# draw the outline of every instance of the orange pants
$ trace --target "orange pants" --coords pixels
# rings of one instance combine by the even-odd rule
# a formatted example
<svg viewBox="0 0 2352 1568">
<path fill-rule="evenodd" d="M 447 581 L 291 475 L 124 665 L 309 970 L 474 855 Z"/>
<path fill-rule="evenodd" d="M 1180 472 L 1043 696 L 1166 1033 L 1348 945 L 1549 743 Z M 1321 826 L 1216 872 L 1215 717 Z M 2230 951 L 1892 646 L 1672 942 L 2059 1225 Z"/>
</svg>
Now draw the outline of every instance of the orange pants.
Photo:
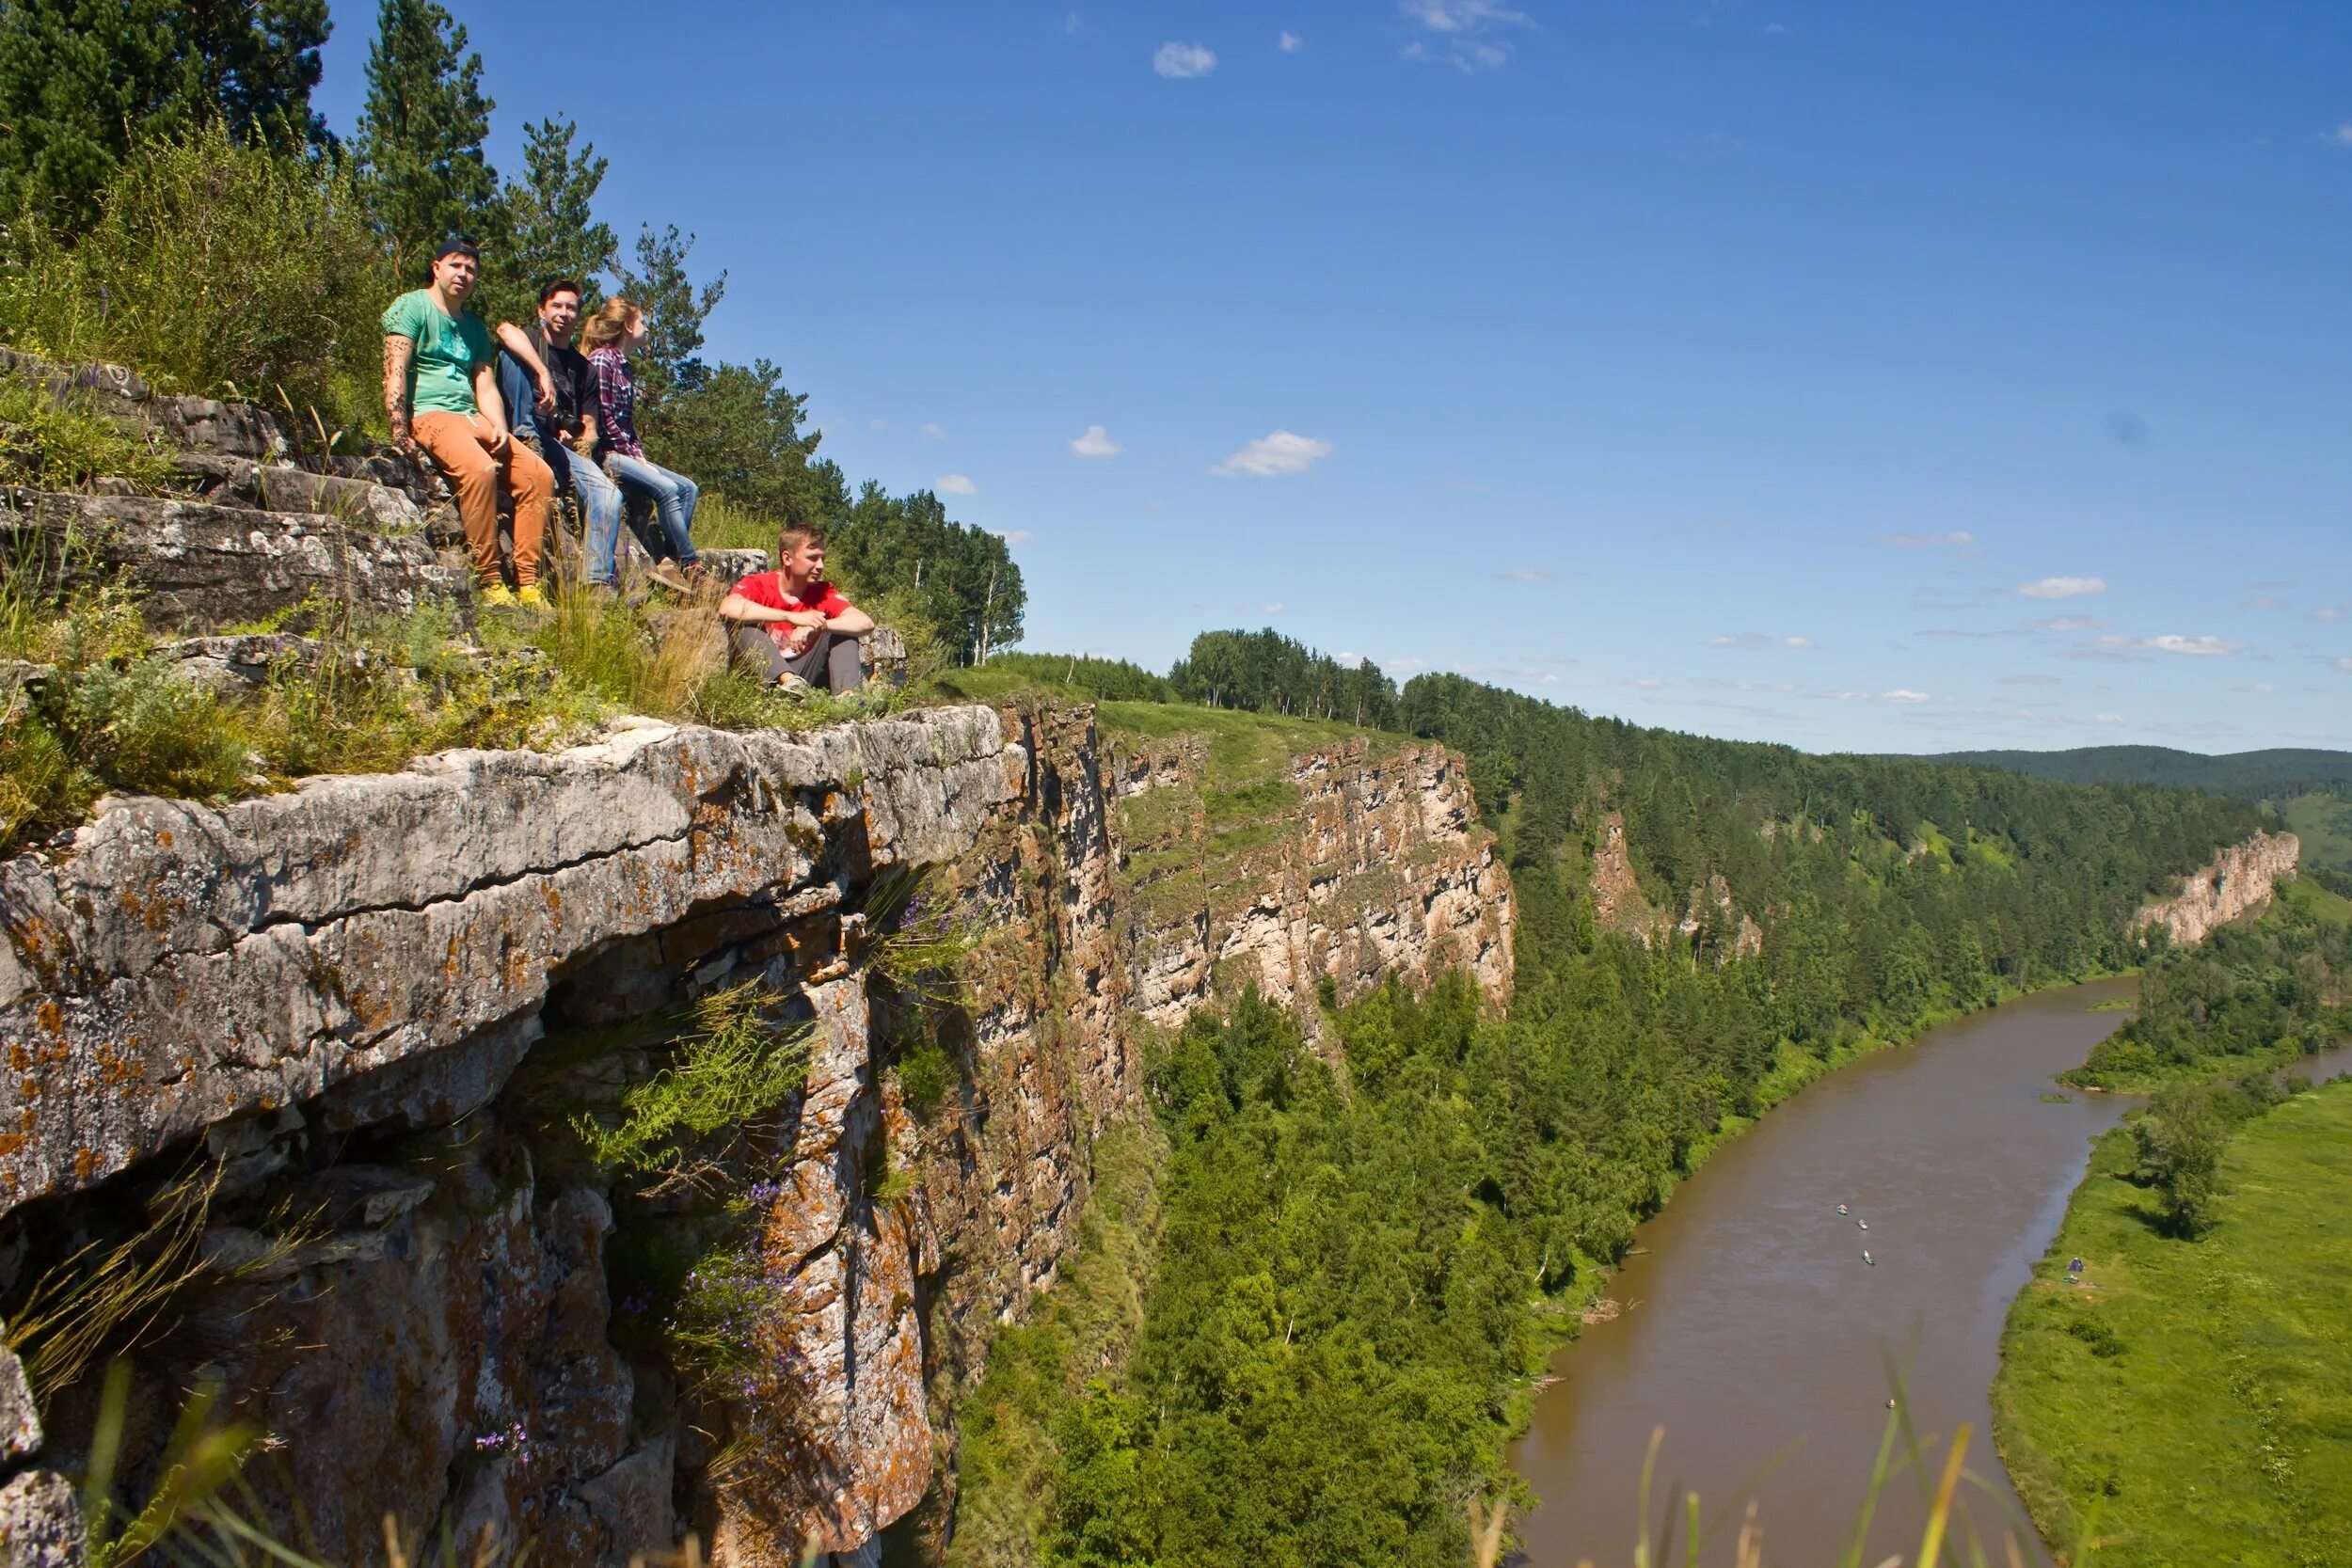
<svg viewBox="0 0 2352 1568">
<path fill-rule="evenodd" d="M 500 578 L 496 487 L 502 469 L 514 499 L 513 562 L 517 588 L 534 584 L 553 489 L 553 472 L 537 453 L 510 436 L 502 452 L 494 455 L 489 449 L 493 428 L 484 417 L 428 410 L 411 420 L 412 438 L 453 483 L 477 579 L 485 585 Z"/>
</svg>

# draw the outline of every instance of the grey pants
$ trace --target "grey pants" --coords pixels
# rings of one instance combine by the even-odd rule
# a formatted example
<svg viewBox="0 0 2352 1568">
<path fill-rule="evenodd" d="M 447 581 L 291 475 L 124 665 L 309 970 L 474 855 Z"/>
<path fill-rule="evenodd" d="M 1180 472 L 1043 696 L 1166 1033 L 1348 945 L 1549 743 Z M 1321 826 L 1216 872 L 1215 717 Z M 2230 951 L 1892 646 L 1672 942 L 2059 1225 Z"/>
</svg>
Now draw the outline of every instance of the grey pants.
<svg viewBox="0 0 2352 1568">
<path fill-rule="evenodd" d="M 730 642 L 739 664 L 771 682 L 788 673 L 834 693 L 847 692 L 858 687 L 865 677 L 859 639 L 828 631 L 818 631 L 800 654 L 789 657 L 779 648 L 764 626 L 739 624 L 732 628 Z"/>
</svg>

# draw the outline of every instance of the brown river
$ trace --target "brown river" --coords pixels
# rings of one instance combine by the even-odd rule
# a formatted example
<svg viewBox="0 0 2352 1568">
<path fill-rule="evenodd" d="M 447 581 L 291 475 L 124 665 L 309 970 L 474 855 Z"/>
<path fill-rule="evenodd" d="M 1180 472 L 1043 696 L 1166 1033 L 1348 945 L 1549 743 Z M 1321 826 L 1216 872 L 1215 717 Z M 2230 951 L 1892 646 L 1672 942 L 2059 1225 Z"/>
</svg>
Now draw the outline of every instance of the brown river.
<svg viewBox="0 0 2352 1568">
<path fill-rule="evenodd" d="M 2106 1096 L 2041 1097 L 2127 1014 L 2089 1010 L 2099 1001 L 2131 995 L 2135 980 L 2111 980 L 2040 993 L 1931 1031 L 1911 1045 L 1871 1054 L 1805 1088 L 1713 1157 L 1642 1230 L 1610 1293 L 1626 1310 L 1559 1351 L 1514 1463 L 1540 1501 L 1518 1526 L 1529 1568 L 1624 1567 L 1634 1562 L 1640 1471 L 1654 1428 L 1666 1433 L 1652 1482 L 1652 1542 L 1672 1497 L 1677 1563 L 1684 1551 L 1680 1497 L 1695 1489 L 1709 1536 L 1702 1561 L 1729 1562 L 1747 1499 L 1756 1499 L 1767 1563 L 1801 1568 L 1836 1563 L 1852 1532 L 1899 1377 L 1903 1412 L 1928 1451 L 1920 1469 L 1937 1469 L 1957 1424 L 1973 1427 L 1963 1501 L 1993 1560 L 2007 1560 L 2000 1540 L 2014 1533 L 2025 1561 L 2046 1561 L 1991 1447 L 1989 1394 L 2005 1312 L 2058 1226 L 2094 1135 L 2117 1121 L 2124 1104 Z M 1908 1470 L 1884 1488 L 1863 1563 L 1916 1552 L 1931 1475 Z"/>
</svg>

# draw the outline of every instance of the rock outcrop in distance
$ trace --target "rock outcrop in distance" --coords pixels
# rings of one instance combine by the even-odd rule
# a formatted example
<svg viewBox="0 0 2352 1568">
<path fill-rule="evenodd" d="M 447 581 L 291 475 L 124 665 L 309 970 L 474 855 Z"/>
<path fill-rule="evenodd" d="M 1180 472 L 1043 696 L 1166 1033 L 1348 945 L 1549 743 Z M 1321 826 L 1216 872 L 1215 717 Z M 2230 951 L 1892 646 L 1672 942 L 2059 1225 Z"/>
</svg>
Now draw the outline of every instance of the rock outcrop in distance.
<svg viewBox="0 0 2352 1568">
<path fill-rule="evenodd" d="M 956 1396 L 978 1377 L 991 1337 L 1057 1277 L 1088 1195 L 1088 1148 L 1109 1118 L 1140 1114 L 1146 1034 L 1248 983 L 1311 1013 L 1378 981 L 1467 968 L 1500 1006 L 1511 988 L 1512 892 L 1455 762 L 1437 748 L 1352 742 L 1305 750 L 1248 796 L 1272 814 L 1236 832 L 1230 800 L 1145 819 L 1136 800 L 1207 800 L 1206 752 L 1183 739 L 1105 742 L 1089 709 L 961 706 L 811 732 L 736 734 L 644 721 L 563 752 L 446 752 L 389 775 L 310 780 L 290 793 L 222 806 L 117 798 L 63 846 L 0 864 L 0 1035 L 14 1069 L 0 1085 L 0 1222 L 19 1273 L 131 1225 L 162 1179 L 197 1161 L 219 1177 L 202 1248 L 222 1269 L 135 1359 L 143 1401 L 130 1440 L 152 1443 L 199 1364 L 243 1418 L 286 1440 L 252 1474 L 287 1524 L 295 1498 L 327 1559 L 368 1560 L 389 1512 L 411 1533 L 446 1513 L 465 1539 L 485 1524 L 545 1560 L 615 1564 L 697 1527 L 724 1563 L 786 1564 L 808 1550 L 862 1555 L 944 1475 Z M 720 1192 L 654 1192 L 592 1164 L 565 1126 L 646 1080 L 692 1000 L 755 978 L 808 1027 L 805 1080 L 780 1130 L 706 1180 Z M 917 1011 L 877 973 L 865 896 L 889 868 L 923 865 L 981 933 L 942 1039 L 959 1070 L 934 1103 L 913 1104 L 896 1069 Z M 678 1275 L 727 1224 L 752 1231 L 747 1337 L 762 1359 L 739 1388 L 680 1376 L 633 1281 Z M 87 1377 L 49 1410 L 52 1443 L 91 1418 Z M 34 1433 L 8 1450 L 26 1496 L 51 1497 Z M 273 1236 L 292 1199 L 310 1224 Z"/>
<path fill-rule="evenodd" d="M 2135 931 L 2161 926 L 2176 946 L 2200 944 L 2214 928 L 2267 905 L 2277 880 L 2296 876 L 2301 844 L 2295 833 L 2258 833 L 2245 842 L 2223 848 L 2208 865 L 2181 879 L 2179 892 L 2169 898 L 2152 900 L 2136 911 L 2131 924 Z"/>
</svg>

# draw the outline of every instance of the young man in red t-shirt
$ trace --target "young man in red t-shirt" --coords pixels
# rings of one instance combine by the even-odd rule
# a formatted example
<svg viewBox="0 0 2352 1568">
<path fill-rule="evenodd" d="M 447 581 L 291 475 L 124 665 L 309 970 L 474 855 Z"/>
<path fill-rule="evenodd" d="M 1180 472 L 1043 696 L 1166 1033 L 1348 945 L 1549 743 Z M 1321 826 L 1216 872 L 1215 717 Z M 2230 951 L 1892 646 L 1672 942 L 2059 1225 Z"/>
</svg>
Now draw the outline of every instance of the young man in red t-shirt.
<svg viewBox="0 0 2352 1568">
<path fill-rule="evenodd" d="M 795 525 L 783 530 L 778 540 L 778 570 L 752 575 L 739 581 L 719 607 L 719 615 L 732 623 L 730 643 L 737 658 L 789 692 L 818 686 L 839 695 L 859 687 L 864 677 L 859 639 L 876 624 L 823 578 L 825 542 L 821 528 Z"/>
</svg>

